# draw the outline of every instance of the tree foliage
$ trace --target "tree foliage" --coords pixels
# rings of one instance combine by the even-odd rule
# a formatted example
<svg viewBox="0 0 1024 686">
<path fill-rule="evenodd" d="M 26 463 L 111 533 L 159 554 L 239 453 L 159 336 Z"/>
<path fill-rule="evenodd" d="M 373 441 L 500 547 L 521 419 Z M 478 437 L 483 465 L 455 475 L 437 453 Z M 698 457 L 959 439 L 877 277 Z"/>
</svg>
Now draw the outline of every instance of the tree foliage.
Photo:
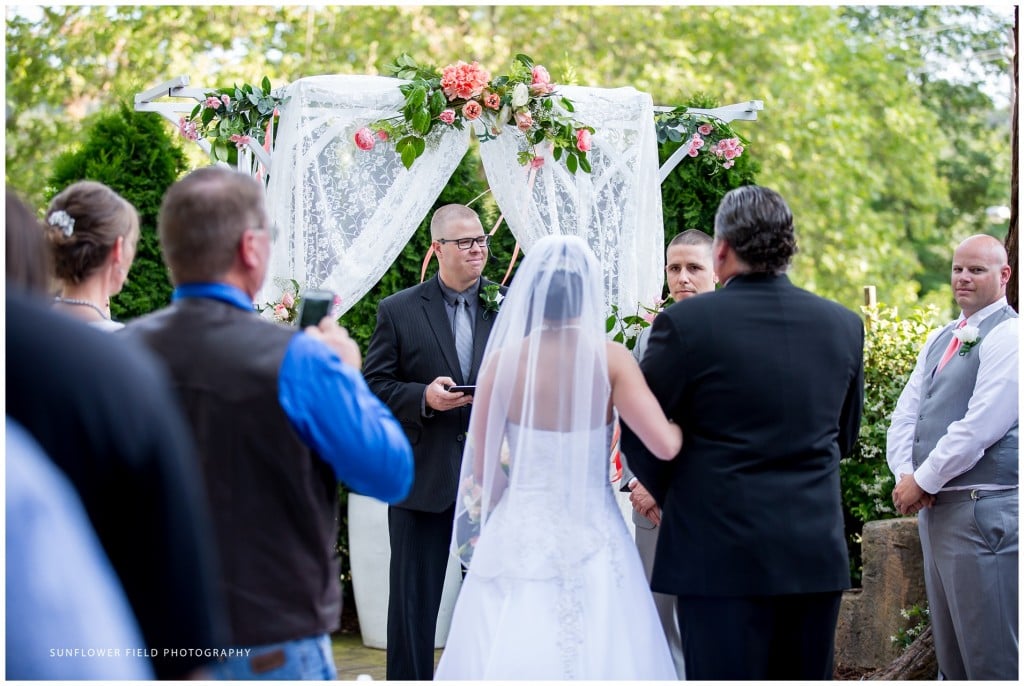
<svg viewBox="0 0 1024 686">
<path fill-rule="evenodd" d="M 86 179 L 103 182 L 135 206 L 140 218 L 140 235 L 136 257 L 122 291 L 111 300 L 111 313 L 116 319 L 126 320 L 165 306 L 170 300 L 171 286 L 163 260 L 156 231 L 158 212 L 164 193 L 186 168 L 184 154 L 157 118 L 145 113 L 135 112 L 123 104 L 119 111 L 98 115 L 86 126 L 84 142 L 78 148 L 57 158 L 45 192 L 47 201 L 73 182 Z"/>
<path fill-rule="evenodd" d="M 983 221 L 984 206 L 1009 204 L 1008 117 L 979 86 L 984 75 L 1005 70 L 1008 15 L 987 7 L 666 6 L 165 6 L 57 6 L 33 10 L 7 10 L 7 183 L 37 201 L 55 155 L 74 143 L 85 115 L 176 75 L 189 74 L 194 84 L 211 88 L 268 77 L 277 85 L 320 73 L 383 73 L 386 64 L 405 51 L 421 63 L 443 65 L 458 59 L 476 59 L 494 69 L 522 51 L 548 67 L 556 81 L 612 88 L 630 86 L 651 93 L 657 105 L 677 105 L 702 92 L 724 104 L 760 98 L 766 105 L 757 122 L 736 122 L 737 130 L 752 141 L 750 159 L 762 166 L 757 182 L 779 189 L 795 213 L 800 251 L 791 270 L 795 283 L 855 307 L 863 284 L 874 284 L 884 301 L 903 306 L 923 299 L 949 307 L 949 291 L 944 285 L 951 245 L 972 231 L 993 229 Z"/>
</svg>

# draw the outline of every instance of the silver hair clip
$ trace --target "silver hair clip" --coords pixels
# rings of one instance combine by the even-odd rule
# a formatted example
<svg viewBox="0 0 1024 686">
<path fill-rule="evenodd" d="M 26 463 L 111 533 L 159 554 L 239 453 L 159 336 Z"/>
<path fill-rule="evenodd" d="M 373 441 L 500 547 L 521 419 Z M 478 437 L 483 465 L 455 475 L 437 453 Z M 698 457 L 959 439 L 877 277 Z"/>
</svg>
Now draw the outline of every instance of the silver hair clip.
<svg viewBox="0 0 1024 686">
<path fill-rule="evenodd" d="M 57 210 L 50 214 L 47 221 L 52 226 L 60 228 L 65 237 L 70 237 L 74 231 L 75 220 L 65 210 Z"/>
</svg>

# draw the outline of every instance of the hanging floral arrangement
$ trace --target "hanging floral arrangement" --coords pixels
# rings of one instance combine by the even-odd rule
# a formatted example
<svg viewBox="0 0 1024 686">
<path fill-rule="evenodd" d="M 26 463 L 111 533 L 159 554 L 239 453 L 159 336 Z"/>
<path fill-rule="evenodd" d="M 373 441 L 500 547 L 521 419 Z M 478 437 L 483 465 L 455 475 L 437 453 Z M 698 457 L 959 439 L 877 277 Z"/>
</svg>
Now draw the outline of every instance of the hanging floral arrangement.
<svg viewBox="0 0 1024 686">
<path fill-rule="evenodd" d="M 571 173 L 592 171 L 588 158 L 594 129 L 574 119 L 575 107 L 569 98 L 559 95 L 547 69 L 522 53 L 515 56 L 510 73 L 492 78 L 491 74 L 476 62 L 467 63 L 460 61 L 445 67 L 439 73 L 434 67 L 419 65 L 406 53 L 385 68 L 391 75 L 410 81 L 398 87 L 404 96 L 404 105 L 399 115 L 373 122 L 357 131 L 354 137 L 355 145 L 362 150 L 372 150 L 379 141 L 392 144 L 408 169 L 425 150 L 429 140 L 448 128 L 463 129 L 467 122 L 479 123 L 476 129 L 480 141 L 487 141 L 501 134 L 506 127 L 512 127 L 523 133 L 530 149 L 519 152 L 518 159 L 522 165 L 542 166 L 544 160 L 535 147 L 545 142 L 551 146 L 553 160 L 563 160 Z"/>
<path fill-rule="evenodd" d="M 204 139 L 210 143 L 210 155 L 213 162 L 222 161 L 233 165 L 237 164 L 238 150 L 253 142 L 261 146 L 267 145 L 267 137 L 276 134 L 276 126 L 280 107 L 287 99 L 273 95 L 269 78 L 264 77 L 259 85 L 245 84 L 228 88 L 207 91 L 205 100 L 196 105 L 188 117 L 182 117 L 179 121 L 179 132 L 186 138 L 193 141 Z"/>
</svg>

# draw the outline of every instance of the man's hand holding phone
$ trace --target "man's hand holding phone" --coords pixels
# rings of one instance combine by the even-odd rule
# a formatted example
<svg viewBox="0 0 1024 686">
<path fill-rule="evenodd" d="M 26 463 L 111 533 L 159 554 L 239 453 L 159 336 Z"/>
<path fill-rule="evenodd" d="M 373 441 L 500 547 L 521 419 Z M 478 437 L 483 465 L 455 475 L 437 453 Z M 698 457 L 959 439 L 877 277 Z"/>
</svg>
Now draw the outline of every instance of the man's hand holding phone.
<svg viewBox="0 0 1024 686">
<path fill-rule="evenodd" d="M 458 387 L 451 377 L 442 376 L 437 378 L 429 384 L 426 390 L 425 400 L 428 406 L 437 411 L 446 411 L 467 405 L 472 402 L 472 394 L 454 390 Z"/>
<path fill-rule="evenodd" d="M 322 342 L 336 352 L 344 363 L 359 370 L 362 363 L 361 353 L 356 342 L 349 337 L 346 329 L 338 325 L 336 321 L 328 315 L 335 296 L 330 291 L 312 291 L 304 295 L 300 307 L 299 324 L 301 329 L 310 336 Z"/>
</svg>

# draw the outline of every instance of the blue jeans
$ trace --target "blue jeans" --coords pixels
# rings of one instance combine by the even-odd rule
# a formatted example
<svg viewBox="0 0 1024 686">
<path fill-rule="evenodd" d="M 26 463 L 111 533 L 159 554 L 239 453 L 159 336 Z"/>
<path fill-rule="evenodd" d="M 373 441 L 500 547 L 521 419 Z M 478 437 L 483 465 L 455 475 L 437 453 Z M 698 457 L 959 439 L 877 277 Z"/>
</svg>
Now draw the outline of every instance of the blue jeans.
<svg viewBox="0 0 1024 686">
<path fill-rule="evenodd" d="M 329 635 L 321 635 L 279 643 L 248 647 L 249 655 L 229 658 L 207 665 L 214 678 L 220 680 L 278 680 L 283 681 L 306 680 L 335 680 L 337 676 Z"/>
</svg>

